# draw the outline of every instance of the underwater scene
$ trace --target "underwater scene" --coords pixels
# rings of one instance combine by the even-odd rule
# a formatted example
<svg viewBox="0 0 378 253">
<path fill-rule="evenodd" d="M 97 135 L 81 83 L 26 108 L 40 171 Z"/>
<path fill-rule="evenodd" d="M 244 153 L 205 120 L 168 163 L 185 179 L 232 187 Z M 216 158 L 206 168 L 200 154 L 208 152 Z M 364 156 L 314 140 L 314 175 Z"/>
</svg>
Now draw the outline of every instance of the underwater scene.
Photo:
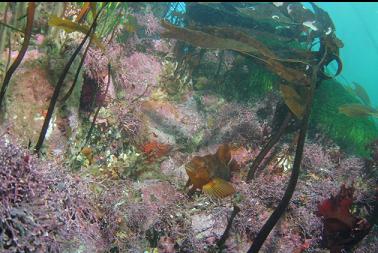
<svg viewBox="0 0 378 253">
<path fill-rule="evenodd" d="M 378 3 L 248 2 L 1 2 L 0 7 L 0 253 L 50 252 L 75 253 L 217 253 L 272 253 L 372 253 L 378 250 Z"/>
</svg>

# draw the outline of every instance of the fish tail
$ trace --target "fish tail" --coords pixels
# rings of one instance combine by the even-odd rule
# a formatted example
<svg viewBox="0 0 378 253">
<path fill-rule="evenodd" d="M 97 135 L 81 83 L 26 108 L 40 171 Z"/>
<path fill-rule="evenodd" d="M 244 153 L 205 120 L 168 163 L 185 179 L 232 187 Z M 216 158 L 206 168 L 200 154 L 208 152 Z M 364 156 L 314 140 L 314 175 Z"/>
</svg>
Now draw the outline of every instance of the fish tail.
<svg viewBox="0 0 378 253">
<path fill-rule="evenodd" d="M 220 178 L 215 178 L 208 183 L 204 185 L 202 189 L 204 193 L 212 197 L 219 198 L 224 198 L 231 195 L 236 192 L 235 191 L 235 190 L 231 183 L 228 182 Z"/>
</svg>

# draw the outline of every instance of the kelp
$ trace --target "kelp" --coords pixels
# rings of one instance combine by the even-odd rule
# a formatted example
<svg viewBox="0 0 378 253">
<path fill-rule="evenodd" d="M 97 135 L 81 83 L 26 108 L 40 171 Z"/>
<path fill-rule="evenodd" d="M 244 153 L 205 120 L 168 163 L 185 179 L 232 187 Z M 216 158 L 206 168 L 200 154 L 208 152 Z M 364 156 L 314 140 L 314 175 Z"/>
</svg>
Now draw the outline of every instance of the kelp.
<svg viewBox="0 0 378 253">
<path fill-rule="evenodd" d="M 96 110 L 94 115 L 93 118 L 90 128 L 86 136 L 85 141 L 83 147 L 84 148 L 89 143 L 90 139 L 91 136 L 97 119 L 99 113 L 102 106 L 101 103 Z M 108 67 L 108 78 L 106 87 L 105 92 L 105 94 L 107 94 L 109 89 L 111 77 L 111 66 L 109 62 Z M 95 19 L 94 24 L 96 21 Z"/>
<path fill-rule="evenodd" d="M 161 25 L 167 29 L 161 33 L 162 37 L 172 38 L 187 42 L 193 45 L 203 48 L 211 49 L 232 50 L 244 52 L 255 53 L 259 52 L 257 48 L 249 44 L 230 38 L 222 38 L 205 32 L 174 26 L 163 20 Z"/>
<path fill-rule="evenodd" d="M 252 165 L 249 169 L 247 176 L 247 182 L 253 179 L 258 168 L 267 154 L 280 139 L 287 129 L 289 124 L 289 122 L 292 118 L 292 114 L 288 111 L 278 130 L 273 133 L 272 136 L 268 142 L 259 153 L 255 159 Z"/>
<path fill-rule="evenodd" d="M 96 25 L 97 20 L 101 12 L 106 5 L 106 2 L 97 14 L 91 26 L 83 39 L 80 44 L 76 49 L 72 56 L 70 58 L 60 76 L 57 84 L 52 95 L 46 116 L 35 148 L 35 153 L 39 154 L 43 144 L 47 130 L 49 126 L 51 118 L 57 102 L 59 94 L 64 82 L 66 76 L 70 68 L 76 57 L 79 53 L 92 32 L 92 31 Z"/>
<path fill-rule="evenodd" d="M 300 63 L 305 66 L 304 62 L 300 60 L 280 59 L 271 51 L 256 39 L 240 31 L 228 28 L 208 27 L 201 30 L 196 30 L 174 26 L 163 20 L 161 25 L 166 29 L 161 33 L 162 37 L 172 38 L 187 42 L 195 46 L 203 48 L 212 49 L 231 50 L 259 59 L 266 64 L 267 68 L 288 82 L 309 86 L 308 80 L 302 71 L 292 68 L 286 66 L 279 61 L 282 61 Z"/>
<path fill-rule="evenodd" d="M 262 31 L 266 31 L 270 33 L 275 33 L 276 29 L 272 26 L 270 24 L 257 22 L 257 21 L 244 15 L 240 15 L 240 14 L 234 6 L 242 8 L 247 7 L 242 3 L 187 3 L 186 15 L 191 21 L 204 26 L 228 26 L 242 28 L 248 28 L 252 27 L 258 30 Z"/>
<path fill-rule="evenodd" d="M 81 69 L 83 65 L 88 52 L 91 45 L 93 39 L 91 38 L 86 47 L 80 62 L 75 74 L 75 76 L 70 88 L 66 94 L 61 100 L 62 104 L 63 104 L 66 102 L 73 92 L 78 80 Z M 96 27 L 95 28 L 94 26 L 93 31 L 95 31 Z"/>
<path fill-rule="evenodd" d="M 0 109 L 4 99 L 10 80 L 13 74 L 16 70 L 20 64 L 28 48 L 31 36 L 34 17 L 36 6 L 34 2 L 29 2 L 28 6 L 27 15 L 27 22 L 25 30 L 25 38 L 19 53 L 14 61 L 8 70 L 5 76 L 0 93 Z"/>
<path fill-rule="evenodd" d="M 253 6 L 240 8 L 236 7 L 236 8 L 244 17 L 251 18 L 255 20 L 260 23 L 265 23 L 269 24 L 275 28 L 279 25 L 282 24 L 294 25 L 298 25 L 298 23 L 294 23 L 291 19 L 282 13 L 276 6 L 268 4 L 258 4 Z"/>
<path fill-rule="evenodd" d="M 317 64 L 312 66 L 312 72 L 310 82 L 310 87 L 308 93 L 305 110 L 303 116 L 302 122 L 299 131 L 299 136 L 296 143 L 296 147 L 295 156 L 293 164 L 293 167 L 288 184 L 283 197 L 277 207 L 260 230 L 247 253 L 257 253 L 276 224 L 289 205 L 291 199 L 294 193 L 299 176 L 304 147 L 307 131 L 309 126 L 311 109 L 314 100 L 315 90 L 319 82 L 318 75 L 323 67 L 324 62 L 327 57 L 327 51 L 326 49 L 320 61 Z"/>
<path fill-rule="evenodd" d="M 299 119 L 303 119 L 303 114 L 305 109 L 306 99 L 298 94 L 296 90 L 292 87 L 287 85 L 281 84 L 280 87 L 280 91 L 283 98 L 286 104 L 289 108 L 292 113 Z"/>
<path fill-rule="evenodd" d="M 75 21 L 76 23 L 80 23 L 82 22 L 89 11 L 91 6 L 90 7 L 90 2 L 85 2 L 78 15 Z"/>
<path fill-rule="evenodd" d="M 81 24 L 65 19 L 55 16 L 50 16 L 48 24 L 51 26 L 54 26 L 63 29 L 67 32 L 69 33 L 74 32 L 80 32 L 86 34 L 88 33 L 89 29 L 89 27 L 83 24 Z M 104 46 L 94 33 L 93 35 L 92 33 L 91 37 L 93 41 L 100 49 L 105 50 Z"/>
<path fill-rule="evenodd" d="M 313 12 L 306 8 L 300 3 L 291 2 L 269 3 L 248 3 L 222 3 L 200 4 L 191 3 L 187 5 L 187 15 L 190 19 L 191 24 L 205 26 L 228 27 L 238 31 L 247 30 L 249 35 L 257 36 L 278 56 L 280 54 L 282 59 L 289 58 L 305 62 L 309 65 L 316 63 L 315 59 L 319 60 L 324 52 L 324 48 L 328 47 L 328 52 L 324 63 L 324 67 L 334 60 L 339 65 L 335 76 L 341 73 L 342 67 L 342 63 L 339 57 L 339 48 L 343 47 L 342 42 L 334 35 L 335 27 L 328 13 L 318 7 L 315 3 L 311 3 L 314 10 Z M 304 50 L 298 55 L 290 50 L 283 56 L 279 53 L 286 45 L 286 49 L 291 47 L 286 41 L 297 42 L 292 44 L 296 47 Z M 308 52 L 307 48 L 314 42 L 316 38 L 321 39 L 321 45 L 323 48 L 317 52 Z M 323 77 L 333 78 L 324 74 L 322 69 Z"/>
<path fill-rule="evenodd" d="M 339 55 L 339 49 L 342 45 L 334 34 L 334 26 L 327 12 L 323 11 L 314 4 L 315 13 L 304 9 L 301 3 L 285 3 L 277 5 L 286 6 L 281 11 L 294 19 L 296 13 L 298 19 L 303 18 L 303 23 L 292 28 L 288 37 L 305 41 L 311 46 L 315 39 L 319 39 L 320 47 L 318 51 L 296 49 L 295 59 L 282 59 L 278 56 L 285 48 L 278 49 L 274 47 L 269 48 L 256 39 L 250 34 L 245 33 L 238 28 L 242 27 L 247 28 L 243 25 L 234 25 L 236 22 L 240 24 L 239 20 L 233 20 L 225 27 L 218 26 L 212 27 L 208 26 L 213 16 L 199 14 L 194 12 L 195 4 L 188 5 L 188 13 L 191 8 L 190 16 L 198 18 L 194 23 L 189 20 L 190 28 L 181 28 L 162 22 L 163 26 L 166 30 L 163 36 L 180 40 L 203 48 L 227 50 L 232 50 L 259 60 L 264 63 L 267 68 L 282 79 L 281 92 L 287 105 L 296 117 L 299 124 L 299 133 L 296 143 L 296 149 L 292 172 L 284 195 L 279 204 L 257 235 L 248 251 L 250 253 L 257 253 L 275 225 L 287 208 L 295 190 L 299 175 L 305 140 L 310 120 L 310 115 L 315 94 L 315 90 L 324 79 L 332 78 L 325 73 L 326 66 L 332 61 L 336 60 L 338 67 L 336 75 L 340 73 L 342 65 Z M 288 123 L 292 114 L 288 112 L 278 132 L 272 136 L 270 140 L 258 156 L 261 161 L 271 148 L 277 143 L 281 136 L 289 127 Z M 238 13 L 243 8 L 242 4 L 221 3 L 217 5 L 216 12 L 221 12 L 236 16 L 243 16 Z M 252 28 L 262 31 L 261 27 L 269 27 L 265 30 L 277 35 L 275 29 L 270 29 L 269 25 L 247 18 L 252 23 L 258 23 Z M 247 180 L 251 179 L 260 162 L 255 163 L 254 170 L 249 170 Z M 223 25 L 222 15 L 218 15 L 217 20 Z M 287 46 L 286 56 L 290 55 L 291 48 Z M 208 4 L 204 9 L 212 11 Z M 243 10 L 243 15 L 251 15 Z M 315 20 L 307 20 L 308 17 L 315 18 Z M 200 27 L 198 23 L 203 23 Z"/>
</svg>

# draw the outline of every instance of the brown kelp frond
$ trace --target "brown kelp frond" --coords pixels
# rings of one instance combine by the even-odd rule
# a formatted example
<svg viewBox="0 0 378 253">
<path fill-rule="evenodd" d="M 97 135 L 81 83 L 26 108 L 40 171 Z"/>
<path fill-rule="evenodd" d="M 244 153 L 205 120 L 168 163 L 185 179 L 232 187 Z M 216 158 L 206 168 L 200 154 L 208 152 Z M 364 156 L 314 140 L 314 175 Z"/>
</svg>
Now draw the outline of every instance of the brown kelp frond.
<svg viewBox="0 0 378 253">
<path fill-rule="evenodd" d="M 254 19 L 258 22 L 266 23 L 271 25 L 274 26 L 281 24 L 294 25 L 302 25 L 302 23 L 298 23 L 292 20 L 281 12 L 276 6 L 268 4 L 262 4 L 258 5 L 255 5 L 253 8 L 245 7 L 240 8 L 236 7 L 236 8 L 243 16 Z"/>
<path fill-rule="evenodd" d="M 63 29 L 68 33 L 75 32 L 80 32 L 85 34 L 88 33 L 88 32 L 90 28 L 86 25 L 81 24 L 65 19 L 55 16 L 50 16 L 48 24 L 51 26 L 54 26 Z M 93 35 L 92 33 L 91 37 L 93 41 L 100 49 L 105 50 L 104 46 L 94 33 Z"/>
<path fill-rule="evenodd" d="M 76 20 L 75 21 L 76 23 L 80 23 L 82 22 L 89 11 L 90 9 L 90 2 L 84 2 L 84 4 L 79 13 L 77 16 Z"/>
<path fill-rule="evenodd" d="M 232 50 L 257 58 L 265 62 L 268 68 L 279 76 L 287 81 L 307 86 L 309 85 L 308 80 L 303 74 L 303 71 L 283 65 L 280 61 L 301 63 L 304 70 L 307 63 L 302 60 L 281 59 L 273 52 L 259 41 L 253 37 L 248 35 L 245 33 L 234 29 L 217 27 L 207 27 L 197 30 L 179 27 L 173 25 L 163 20 L 161 25 L 166 29 L 161 34 L 163 37 L 172 38 L 187 42 L 191 44 L 199 47 L 211 49 Z"/>
<path fill-rule="evenodd" d="M 281 84 L 280 87 L 280 91 L 285 103 L 289 108 L 290 110 L 298 119 L 302 119 L 305 108 L 306 99 L 300 96 L 294 88 L 288 85 Z"/>
<path fill-rule="evenodd" d="M 292 172 L 284 195 L 279 204 L 267 221 L 260 230 L 247 253 L 256 253 L 258 252 L 271 231 L 287 208 L 295 190 L 299 176 L 303 153 L 305 140 L 309 124 L 309 119 L 316 87 L 319 81 L 318 75 L 323 67 L 328 54 L 327 48 L 325 48 L 323 55 L 319 62 L 313 66 L 312 71 L 311 79 L 309 80 L 311 84 L 305 109 L 297 143 L 294 160 Z"/>
<path fill-rule="evenodd" d="M 199 47 L 211 49 L 218 49 L 231 50 L 254 53 L 259 54 L 258 48 L 254 47 L 253 44 L 248 44 L 242 41 L 235 40 L 234 38 L 223 38 L 216 35 L 201 31 L 185 28 L 178 27 L 171 24 L 163 20 L 162 25 L 166 30 L 162 32 L 161 36 L 169 38 L 174 38 L 180 40 L 185 41 Z"/>
</svg>

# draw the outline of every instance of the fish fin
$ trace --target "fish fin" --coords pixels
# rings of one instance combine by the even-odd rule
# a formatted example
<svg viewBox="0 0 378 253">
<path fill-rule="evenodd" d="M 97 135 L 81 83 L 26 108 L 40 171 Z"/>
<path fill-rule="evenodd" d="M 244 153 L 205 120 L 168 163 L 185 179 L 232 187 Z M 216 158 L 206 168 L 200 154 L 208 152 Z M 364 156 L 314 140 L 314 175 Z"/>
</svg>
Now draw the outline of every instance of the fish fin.
<svg viewBox="0 0 378 253">
<path fill-rule="evenodd" d="M 227 144 L 224 144 L 220 145 L 216 153 L 216 155 L 220 161 L 221 161 L 226 165 L 230 162 L 231 158 L 231 153 L 230 146 Z"/>
<path fill-rule="evenodd" d="M 204 185 L 202 189 L 204 193 L 212 197 L 221 198 L 223 198 L 231 195 L 236 192 L 235 191 L 235 190 L 231 183 L 228 182 L 220 178 L 214 178 L 208 183 Z"/>
</svg>

